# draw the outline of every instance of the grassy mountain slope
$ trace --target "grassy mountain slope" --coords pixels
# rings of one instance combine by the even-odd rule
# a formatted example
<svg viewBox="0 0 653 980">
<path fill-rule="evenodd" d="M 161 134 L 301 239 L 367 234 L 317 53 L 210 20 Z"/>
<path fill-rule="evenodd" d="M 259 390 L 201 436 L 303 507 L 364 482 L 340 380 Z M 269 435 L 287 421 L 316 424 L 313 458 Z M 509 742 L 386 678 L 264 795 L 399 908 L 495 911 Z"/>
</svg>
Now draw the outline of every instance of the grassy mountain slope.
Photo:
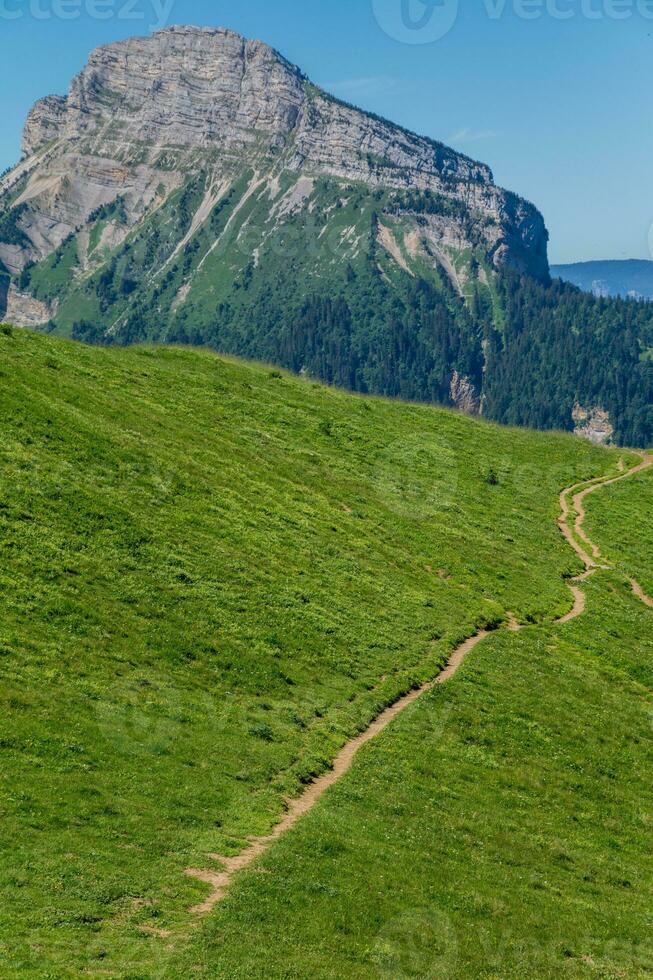
<svg viewBox="0 0 653 980">
<path fill-rule="evenodd" d="M 211 175 L 202 174 L 166 201 L 144 225 L 136 228 L 116 250 L 98 256 L 102 261 L 81 276 L 78 239 L 69 240 L 46 262 L 23 273 L 20 281 L 39 301 L 59 303 L 55 330 L 87 341 L 124 344 L 142 340 L 160 340 L 208 345 L 222 351 L 274 361 L 292 369 L 360 391 L 448 402 L 453 371 L 470 378 L 479 393 L 482 382 L 482 327 L 466 307 L 462 294 L 479 295 L 483 309 L 491 310 L 491 293 L 478 279 L 485 258 L 480 246 L 482 234 L 461 204 L 434 194 L 372 189 L 361 183 L 301 178 L 287 171 L 262 176 L 249 170 L 238 179 L 198 224 L 211 184 Z M 444 249 L 449 275 L 427 254 L 428 222 L 440 219 L 468 220 L 468 238 L 479 242 L 479 252 Z M 90 244 L 103 234 L 89 235 Z"/>
<path fill-rule="evenodd" d="M 102 210 L 89 231 L 65 241 L 49 258 L 20 274 L 20 286 L 41 302 L 58 305 L 52 330 L 92 343 L 129 344 L 145 340 L 195 344 L 242 356 L 266 360 L 349 389 L 462 407 L 500 422 L 543 428 L 572 429 L 574 405 L 608 410 L 618 443 L 641 446 L 653 438 L 652 308 L 634 302 L 597 300 L 559 282 L 551 285 L 494 268 L 483 245 L 487 221 L 441 195 L 370 187 L 326 178 L 317 181 L 286 172 L 264 176 L 247 170 L 211 209 L 206 208 L 212 177 L 202 173 L 174 194 L 112 250 L 100 247 L 107 224 L 120 225 L 120 205 Z M 465 248 L 438 243 L 436 231 L 445 221 L 464 229 Z M 454 378 L 460 378 L 469 392 L 467 402 L 456 392 Z"/>
<path fill-rule="evenodd" d="M 188 908 L 203 890 L 182 871 L 205 861 L 207 852 L 235 853 L 247 836 L 270 828 L 282 810 L 283 798 L 325 768 L 343 743 L 397 696 L 436 672 L 454 646 L 481 624 L 497 624 L 511 611 L 523 622 L 546 620 L 570 608 L 564 577 L 579 569 L 555 525 L 559 488 L 613 469 L 619 455 L 564 436 L 506 430 L 437 409 L 357 397 L 265 369 L 182 349 L 99 349 L 5 328 L 0 331 L 0 403 L 4 434 L 0 450 L 1 729 L 3 838 L 0 961 L 3 975 L 73 975 L 81 970 L 148 977 L 175 952 L 141 927 L 164 928 L 183 938 L 190 927 Z"/>
<path fill-rule="evenodd" d="M 650 916 L 653 874 L 650 840 L 652 742 L 650 737 L 653 648 L 650 611 L 623 591 L 619 578 L 605 576 L 589 585 L 589 613 L 567 626 L 497 636 L 479 647 L 454 680 L 416 703 L 362 755 L 355 768 L 300 825 L 234 885 L 226 899 L 172 965 L 170 974 L 217 978 L 393 978 L 424 977 L 453 978 L 646 978 L 653 968 Z"/>
<path fill-rule="evenodd" d="M 601 541 L 605 554 L 631 578 L 635 578 L 649 596 L 653 596 L 653 480 L 648 470 L 633 478 L 632 483 L 617 484 L 610 488 L 609 494 L 595 494 L 587 499 L 586 525 L 592 539 Z"/>
</svg>

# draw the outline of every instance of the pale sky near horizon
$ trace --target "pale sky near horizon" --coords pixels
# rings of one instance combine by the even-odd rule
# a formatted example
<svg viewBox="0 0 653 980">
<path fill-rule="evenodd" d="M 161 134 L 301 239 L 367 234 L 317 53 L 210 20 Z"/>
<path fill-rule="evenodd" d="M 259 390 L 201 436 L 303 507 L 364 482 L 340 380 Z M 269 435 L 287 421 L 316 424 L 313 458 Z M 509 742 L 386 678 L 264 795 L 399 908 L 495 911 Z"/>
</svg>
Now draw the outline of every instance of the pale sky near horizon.
<svg viewBox="0 0 653 980">
<path fill-rule="evenodd" d="M 653 0 L 327 0 L 52 0 L 0 0 L 0 54 L 7 83 L 0 89 L 0 171 L 18 159 L 21 127 L 32 103 L 44 94 L 64 92 L 94 46 L 173 24 L 225 26 L 270 43 L 324 87 L 340 97 L 450 145 L 491 165 L 498 183 L 530 199 L 542 210 L 551 235 L 550 258 L 555 263 L 594 259 L 653 258 L 653 132 L 649 99 L 653 88 Z"/>
</svg>

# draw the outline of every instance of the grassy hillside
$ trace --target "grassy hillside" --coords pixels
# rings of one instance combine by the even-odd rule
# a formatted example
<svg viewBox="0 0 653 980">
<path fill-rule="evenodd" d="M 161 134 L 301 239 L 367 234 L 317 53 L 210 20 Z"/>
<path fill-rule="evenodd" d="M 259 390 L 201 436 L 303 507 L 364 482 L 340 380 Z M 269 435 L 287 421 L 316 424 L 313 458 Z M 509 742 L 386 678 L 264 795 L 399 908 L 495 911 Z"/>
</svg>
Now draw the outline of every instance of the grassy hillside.
<svg viewBox="0 0 653 980">
<path fill-rule="evenodd" d="M 650 928 L 653 873 L 650 840 L 652 742 L 650 736 L 653 651 L 650 610 L 621 594 L 620 581 L 606 577 L 590 584 L 590 613 L 570 625 L 497 636 L 480 646 L 455 679 L 418 702 L 362 754 L 355 768 L 295 830 L 235 884 L 224 902 L 173 964 L 169 975 L 214 978 L 355 978 L 364 980 L 417 977 L 458 978 L 645 978 L 653 972 L 653 945 Z"/>
<path fill-rule="evenodd" d="M 26 266 L 13 284 L 43 304 L 44 330 L 94 343 L 122 345 L 152 341 L 203 346 L 242 357 L 268 361 L 352 390 L 451 406 L 457 399 L 455 378 L 463 379 L 472 412 L 482 403 L 485 416 L 497 421 L 546 429 L 572 430 L 574 405 L 607 410 L 619 445 L 638 445 L 653 438 L 653 374 L 649 368 L 653 347 L 653 307 L 633 302 L 598 300 L 562 283 L 550 284 L 496 269 L 486 245 L 493 221 L 458 201 L 430 192 L 390 189 L 334 178 L 308 179 L 270 162 L 267 177 L 244 166 L 218 199 L 215 194 L 213 169 L 196 173 L 130 228 L 121 197 L 92 213 L 87 223 L 38 264 Z"/>
<path fill-rule="evenodd" d="M 585 523 L 590 536 L 601 545 L 603 552 L 631 578 L 635 578 L 649 596 L 653 596 L 653 477 L 649 469 L 630 480 L 614 485 L 604 492 L 594 494 L 587 498 L 587 514 Z"/>
<path fill-rule="evenodd" d="M 269 370 L 186 350 L 98 349 L 4 328 L 0 332 L 0 598 L 0 738 L 2 785 L 0 968 L 3 976 L 68 976 L 81 972 L 151 977 L 179 952 L 192 922 L 187 909 L 203 892 L 182 870 L 205 863 L 207 852 L 236 853 L 249 835 L 266 831 L 282 813 L 284 798 L 326 767 L 340 746 L 400 693 L 434 674 L 456 644 L 484 624 L 498 624 L 512 611 L 521 622 L 546 621 L 572 605 L 563 578 L 579 568 L 556 528 L 558 489 L 614 468 L 620 456 L 565 436 L 502 429 L 439 410 L 356 397 Z M 549 660 L 534 659 L 523 679 L 532 701 L 546 705 Z M 419 831 L 434 844 L 442 833 L 436 820 Z M 487 696 L 500 711 L 500 677 Z M 172 930 L 166 942 L 141 927 Z M 572 673 L 580 704 L 584 675 Z M 483 662 L 491 666 L 494 647 L 486 648 Z"/>
</svg>

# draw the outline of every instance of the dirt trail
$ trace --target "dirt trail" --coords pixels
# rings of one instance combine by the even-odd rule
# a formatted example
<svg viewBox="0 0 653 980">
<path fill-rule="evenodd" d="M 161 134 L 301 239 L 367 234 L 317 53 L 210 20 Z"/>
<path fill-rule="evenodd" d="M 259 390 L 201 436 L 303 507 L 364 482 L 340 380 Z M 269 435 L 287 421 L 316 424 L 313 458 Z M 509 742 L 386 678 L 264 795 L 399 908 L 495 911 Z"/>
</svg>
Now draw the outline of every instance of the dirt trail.
<svg viewBox="0 0 653 980">
<path fill-rule="evenodd" d="M 578 583 L 585 581 L 599 569 L 607 567 L 601 564 L 601 553 L 599 548 L 589 537 L 584 528 L 586 513 L 584 504 L 586 497 L 600 489 L 628 479 L 653 466 L 653 454 L 643 454 L 642 462 L 626 472 L 622 460 L 619 467 L 621 475 L 611 478 L 592 481 L 589 486 L 581 484 L 565 489 L 560 496 L 561 514 L 558 525 L 567 541 L 586 566 L 586 571 L 569 585 L 575 600 L 574 608 L 571 613 L 561 619 L 561 623 L 568 622 L 584 612 L 586 604 L 585 592 L 578 587 Z M 646 595 L 637 581 L 633 579 L 631 585 L 634 594 L 647 605 L 653 608 L 653 600 Z M 573 526 L 569 526 L 572 510 L 575 514 Z"/>
<path fill-rule="evenodd" d="M 349 771 L 360 748 L 376 737 L 401 713 L 424 694 L 445 683 L 455 675 L 470 652 L 491 633 L 481 629 L 477 634 L 467 640 L 454 651 L 447 665 L 435 679 L 408 693 L 382 712 L 365 731 L 347 743 L 336 757 L 332 769 L 309 785 L 300 797 L 288 801 L 286 814 L 268 835 L 251 839 L 249 845 L 239 855 L 230 858 L 215 854 L 207 856 L 220 866 L 214 869 L 188 869 L 185 874 L 211 886 L 211 891 L 204 901 L 190 911 L 199 914 L 208 914 L 222 900 L 235 874 L 246 869 L 311 810 L 324 793 Z M 560 528 L 567 541 L 585 564 L 587 570 L 569 584 L 575 603 L 571 611 L 556 621 L 561 625 L 569 622 L 583 614 L 586 607 L 586 595 L 580 585 L 599 569 L 600 551 L 584 532 L 583 525 L 585 514 L 583 503 L 586 496 L 596 490 L 632 476 L 653 465 L 653 456 L 645 456 L 641 464 L 615 478 L 598 480 L 581 491 L 583 484 L 569 488 L 562 493 L 560 499 L 561 507 Z M 512 613 L 508 613 L 505 628 L 511 631 L 523 629 Z M 653 608 L 653 600 L 645 595 L 637 583 L 632 581 L 633 592 Z M 569 526 L 573 506 L 576 516 L 573 529 Z M 572 494 L 572 507 L 568 501 Z"/>
<path fill-rule="evenodd" d="M 633 592 L 639 599 L 649 607 L 653 608 L 653 599 L 647 595 L 639 584 L 635 579 L 631 579 L 630 582 Z"/>
<path fill-rule="evenodd" d="M 334 761 L 332 769 L 309 785 L 301 796 L 288 802 L 288 811 L 268 836 L 253 839 L 248 847 L 234 858 L 226 858 L 216 854 L 208 856 L 222 865 L 222 870 L 209 870 L 189 869 L 184 873 L 212 886 L 213 890 L 206 900 L 190 911 L 198 913 L 209 913 L 223 897 L 234 874 L 245 869 L 275 842 L 295 825 L 299 819 L 311 809 L 325 792 L 348 772 L 360 748 L 381 733 L 398 715 L 425 693 L 444 683 L 455 674 L 466 657 L 490 632 L 481 630 L 456 649 L 446 666 L 435 680 L 430 681 L 407 694 L 381 713 L 366 730 L 345 745 Z"/>
<path fill-rule="evenodd" d="M 588 580 L 594 572 L 594 568 L 587 570 L 579 576 L 574 579 L 569 585 L 570 590 L 574 598 L 574 604 L 571 611 L 557 620 L 558 625 L 562 625 L 572 621 L 582 615 L 586 609 L 586 593 L 579 585 L 573 583 L 580 583 Z"/>
</svg>

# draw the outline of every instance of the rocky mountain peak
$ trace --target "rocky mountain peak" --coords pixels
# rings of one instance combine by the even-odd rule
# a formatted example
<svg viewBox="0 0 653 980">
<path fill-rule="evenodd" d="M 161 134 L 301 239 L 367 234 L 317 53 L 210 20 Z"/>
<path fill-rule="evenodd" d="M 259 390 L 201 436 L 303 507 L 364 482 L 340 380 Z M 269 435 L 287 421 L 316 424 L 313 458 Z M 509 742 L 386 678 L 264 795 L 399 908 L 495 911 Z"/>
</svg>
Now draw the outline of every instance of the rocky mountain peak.
<svg viewBox="0 0 653 980">
<path fill-rule="evenodd" d="M 646 304 L 603 305 L 550 281 L 544 220 L 534 205 L 496 185 L 490 168 L 442 144 L 331 97 L 268 45 L 220 28 L 174 27 L 96 49 L 63 96 L 47 96 L 34 106 L 25 125 L 22 161 L 0 179 L 0 319 L 31 328 L 41 327 L 91 343 L 126 344 L 143 341 L 204 345 L 232 354 L 278 363 L 299 373 L 359 391 L 448 404 L 495 420 L 573 429 L 597 441 L 649 442 L 650 362 L 640 354 L 653 348 Z M 628 365 L 615 375 L 614 363 Z"/>
<path fill-rule="evenodd" d="M 279 160 L 291 171 L 363 181 L 369 185 L 427 190 L 464 202 L 496 225 L 489 244 L 497 263 L 509 262 L 538 276 L 547 275 L 546 234 L 541 216 L 531 205 L 496 188 L 489 168 L 434 142 L 340 102 L 310 84 L 306 77 L 270 46 L 225 29 L 174 26 L 147 37 L 136 37 L 97 48 L 74 80 L 66 97 L 50 96 L 38 102 L 29 115 L 23 137 L 23 174 L 34 174 L 22 200 L 36 201 L 48 187 L 47 207 L 52 219 L 49 229 L 37 230 L 24 218 L 24 231 L 31 244 L 19 252 L 0 248 L 0 256 L 11 269 L 42 256 L 85 221 L 93 210 L 124 192 L 128 213 L 134 217 L 129 198 L 152 200 L 152 187 L 164 172 L 166 188 L 177 186 L 200 166 L 210 166 L 226 175 L 265 158 Z M 79 189 L 70 193 L 71 180 Z"/>
<path fill-rule="evenodd" d="M 0 209 L 12 193 L 11 208 L 20 208 L 11 240 L 0 239 L 0 261 L 15 275 L 29 263 L 41 261 L 86 226 L 98 210 L 119 200 L 126 231 L 135 226 L 163 200 L 201 172 L 208 176 L 210 184 L 225 188 L 249 168 L 274 182 L 283 171 L 307 179 L 330 178 L 376 188 L 428 193 L 452 202 L 450 218 L 431 222 L 434 236 L 448 248 L 483 247 L 496 267 L 507 264 L 543 279 L 548 273 L 546 229 L 541 215 L 530 203 L 497 187 L 489 168 L 443 145 L 339 101 L 309 82 L 304 74 L 268 45 L 225 29 L 174 26 L 147 37 L 135 37 L 95 49 L 65 96 L 49 96 L 37 102 L 29 115 L 23 135 L 23 161 L 0 185 Z M 461 225 L 462 211 L 470 217 Z"/>
<path fill-rule="evenodd" d="M 296 122 L 303 95 L 301 74 L 268 45 L 247 39 L 226 29 L 171 27 L 146 38 L 136 37 L 95 49 L 84 69 L 76 76 L 65 99 L 51 97 L 37 103 L 28 120 L 23 141 L 23 150 L 28 156 L 51 139 L 58 129 L 69 140 L 95 139 L 100 153 L 115 153 L 117 139 L 125 147 L 130 144 L 183 147 L 206 147 L 224 140 L 229 144 L 247 145 L 255 133 L 267 135 L 270 145 L 287 135 Z"/>
</svg>

